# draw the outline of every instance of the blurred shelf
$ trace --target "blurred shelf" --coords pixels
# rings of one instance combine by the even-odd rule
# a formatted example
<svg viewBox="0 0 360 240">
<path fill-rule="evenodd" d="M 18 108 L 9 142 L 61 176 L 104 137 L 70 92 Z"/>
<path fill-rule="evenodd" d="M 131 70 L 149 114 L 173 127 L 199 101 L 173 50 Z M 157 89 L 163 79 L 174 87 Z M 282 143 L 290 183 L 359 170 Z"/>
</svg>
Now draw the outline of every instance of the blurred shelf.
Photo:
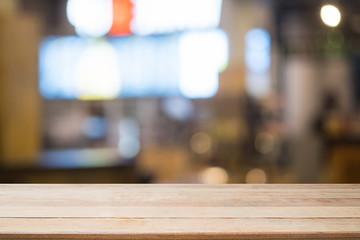
<svg viewBox="0 0 360 240">
<path fill-rule="evenodd" d="M 122 159 L 119 155 L 118 148 L 103 148 L 93 149 L 87 148 L 89 149 L 68 149 L 50 150 L 44 151 L 41 155 L 41 160 L 40 165 L 45 168 L 80 168 L 103 167 L 110 167 L 115 166 L 130 165 L 134 163 L 134 159 Z"/>
<path fill-rule="evenodd" d="M 122 166 L 102 167 L 80 168 L 54 168 L 50 169 L 37 166 L 35 167 L 5 167 L 0 168 L 0 183 L 134 183 L 141 182 L 135 168 L 132 164 L 127 166 Z"/>
</svg>

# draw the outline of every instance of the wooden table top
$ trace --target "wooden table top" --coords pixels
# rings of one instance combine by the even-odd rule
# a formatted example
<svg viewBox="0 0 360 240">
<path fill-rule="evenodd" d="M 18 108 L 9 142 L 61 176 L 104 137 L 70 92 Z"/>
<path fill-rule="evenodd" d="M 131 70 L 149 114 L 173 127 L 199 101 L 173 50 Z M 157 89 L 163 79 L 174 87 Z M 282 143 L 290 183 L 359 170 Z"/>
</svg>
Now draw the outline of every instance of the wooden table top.
<svg viewBox="0 0 360 240">
<path fill-rule="evenodd" d="M 79 185 L 65 184 L 50 184 L 8 185 L 0 185 L 0 238 L 5 239 L 121 239 L 360 239 L 360 185 L 240 185 L 151 185 L 83 184 Z"/>
</svg>

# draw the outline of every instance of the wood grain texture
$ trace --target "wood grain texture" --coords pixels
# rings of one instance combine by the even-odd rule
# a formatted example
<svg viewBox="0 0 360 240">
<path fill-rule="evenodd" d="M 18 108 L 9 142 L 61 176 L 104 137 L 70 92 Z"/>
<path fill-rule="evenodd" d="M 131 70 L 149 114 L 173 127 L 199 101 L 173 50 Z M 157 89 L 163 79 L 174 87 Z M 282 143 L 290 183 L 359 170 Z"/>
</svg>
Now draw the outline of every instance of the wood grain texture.
<svg viewBox="0 0 360 240">
<path fill-rule="evenodd" d="M 7 239 L 360 239 L 360 185 L 240 185 L 130 185 L 103 184 L 81 185 L 51 184 L 35 185 L 6 185 L 0 185 L 0 239 Z"/>
</svg>

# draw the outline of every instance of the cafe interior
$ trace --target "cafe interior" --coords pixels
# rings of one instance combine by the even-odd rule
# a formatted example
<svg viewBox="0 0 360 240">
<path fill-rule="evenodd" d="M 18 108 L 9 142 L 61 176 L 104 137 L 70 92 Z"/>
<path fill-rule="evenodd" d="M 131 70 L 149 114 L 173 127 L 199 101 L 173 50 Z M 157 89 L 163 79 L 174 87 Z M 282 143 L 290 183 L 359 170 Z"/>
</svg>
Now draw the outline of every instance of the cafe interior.
<svg viewBox="0 0 360 240">
<path fill-rule="evenodd" d="M 0 183 L 170 183 L 215 184 L 238 183 L 250 184 L 273 183 L 360 183 L 360 1 L 320 0 L 76 0 L 0 0 Z"/>
</svg>

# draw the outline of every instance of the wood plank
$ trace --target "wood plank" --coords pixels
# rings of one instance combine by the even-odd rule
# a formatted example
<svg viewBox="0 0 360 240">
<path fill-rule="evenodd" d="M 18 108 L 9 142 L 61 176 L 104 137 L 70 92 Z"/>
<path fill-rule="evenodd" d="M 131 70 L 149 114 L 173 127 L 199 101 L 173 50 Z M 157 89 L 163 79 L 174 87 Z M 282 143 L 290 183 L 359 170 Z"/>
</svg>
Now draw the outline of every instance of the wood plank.
<svg viewBox="0 0 360 240">
<path fill-rule="evenodd" d="M 289 236 L 293 235 L 297 236 L 301 235 L 314 238 L 321 237 L 341 236 L 341 240 L 344 237 L 359 237 L 359 233 L 360 219 L 270 219 L 227 219 L 173 219 L 169 220 L 155 219 L 91 219 L 87 218 L 83 219 L 37 219 L 22 218 L 18 219 L 6 219 L 0 227 L 1 234 L 17 234 L 39 236 L 43 234 L 64 234 L 73 238 L 80 237 L 81 234 L 101 234 L 110 235 L 117 239 L 128 239 L 130 235 L 132 239 L 147 239 L 143 236 L 151 237 L 148 239 L 157 239 L 161 236 L 174 237 L 186 237 L 193 236 L 200 237 L 204 235 L 212 237 L 228 235 L 235 239 L 247 239 L 252 236 L 275 237 L 278 235 Z"/>
<path fill-rule="evenodd" d="M 332 218 L 335 216 L 338 218 L 355 218 L 360 216 L 360 207 L 240 207 L 230 207 L 226 206 L 220 207 L 195 207 L 191 206 L 171 207 L 161 207 L 157 206 L 151 207 L 136 207 L 128 206 L 124 207 L 118 206 L 93 206 L 89 207 L 85 206 L 69 206 L 65 207 L 61 206 L 41 206 L 34 208 L 30 208 L 29 206 L 13 207 L 0 206 L 0 218 L 13 217 L 33 217 L 37 218 L 44 217 L 71 217 L 92 218 L 101 217 L 124 218 L 164 218 L 168 219 L 173 218 L 246 218 L 250 216 L 253 218 Z"/>
<path fill-rule="evenodd" d="M 313 206 L 347 206 L 352 207 L 360 206 L 360 198 L 283 198 L 281 199 L 273 197 L 269 197 L 264 199 L 242 198 L 236 198 L 228 197 L 230 198 L 193 199 L 191 203 L 194 207 L 198 206 L 203 207 L 220 207 L 226 205 L 226 206 L 241 207 L 255 207 L 259 206 L 264 207 L 279 207 L 295 206 L 299 207 L 306 206 L 310 207 Z M 24 205 L 30 205 L 34 207 L 47 206 L 54 206 L 54 204 L 64 206 L 82 206 L 84 207 L 99 206 L 100 202 L 104 206 L 126 206 L 130 207 L 143 206 L 164 206 L 177 207 L 184 206 L 184 201 L 181 199 L 172 199 L 160 198 L 155 201 L 151 199 L 133 199 L 130 201 L 127 199 L 121 198 L 115 201 L 108 198 L 87 199 L 87 202 L 81 202 L 81 199 L 77 198 L 71 198 L 72 202 L 67 199 L 23 199 L 16 199 L 8 197 L 1 201 L 9 207 L 20 207 Z"/>
<path fill-rule="evenodd" d="M 360 185 L 353 184 L 345 185 L 167 185 L 132 185 L 98 184 L 83 185 L 50 184 L 40 185 L 0 185 L 0 239 L 37 239 L 41 238 L 56 239 L 265 239 L 360 239 Z"/>
</svg>

